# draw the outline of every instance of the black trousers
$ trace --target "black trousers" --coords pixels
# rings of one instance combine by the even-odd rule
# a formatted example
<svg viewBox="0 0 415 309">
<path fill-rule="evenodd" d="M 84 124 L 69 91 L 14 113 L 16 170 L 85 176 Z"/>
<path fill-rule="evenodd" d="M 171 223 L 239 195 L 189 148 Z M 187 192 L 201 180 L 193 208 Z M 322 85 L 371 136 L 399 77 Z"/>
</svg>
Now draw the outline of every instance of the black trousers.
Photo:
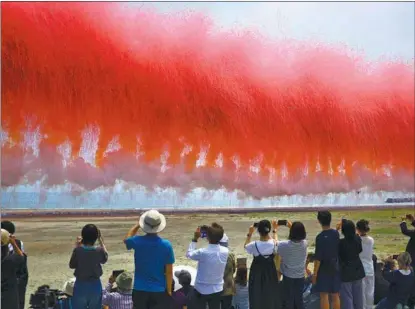
<svg viewBox="0 0 415 309">
<path fill-rule="evenodd" d="M 133 302 L 133 309 L 166 309 L 170 308 L 171 297 L 165 292 L 150 292 L 133 290 L 132 296 Z"/>
<path fill-rule="evenodd" d="M 304 309 L 303 298 L 304 278 L 291 278 L 284 276 L 282 281 L 283 305 L 283 309 Z"/>
<path fill-rule="evenodd" d="M 200 294 L 195 288 L 194 291 L 191 296 L 189 302 L 188 309 L 206 309 L 207 304 L 209 309 L 221 309 L 221 296 L 222 292 L 212 294 L 204 295 Z"/>
<path fill-rule="evenodd" d="M 221 296 L 221 309 L 231 309 L 232 307 L 232 303 L 233 295 L 228 295 L 226 296 Z"/>
<path fill-rule="evenodd" d="M 25 296 L 26 292 L 27 282 L 23 281 L 18 281 L 18 285 L 19 303 L 19 309 L 24 309 L 25 307 Z"/>
</svg>

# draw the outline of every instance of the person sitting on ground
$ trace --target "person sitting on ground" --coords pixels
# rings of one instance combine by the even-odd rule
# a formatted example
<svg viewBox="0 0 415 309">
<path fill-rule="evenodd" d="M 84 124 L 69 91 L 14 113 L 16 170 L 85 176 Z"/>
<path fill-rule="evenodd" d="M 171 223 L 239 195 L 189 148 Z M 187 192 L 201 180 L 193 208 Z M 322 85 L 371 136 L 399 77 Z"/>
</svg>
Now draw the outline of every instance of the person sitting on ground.
<svg viewBox="0 0 415 309">
<path fill-rule="evenodd" d="M 190 259 L 198 262 L 197 273 L 193 294 L 189 305 L 189 309 L 205 309 L 208 304 L 209 309 L 220 309 L 221 297 L 223 290 L 224 281 L 223 278 L 225 269 L 229 254 L 229 249 L 219 244 L 224 235 L 223 227 L 216 223 L 212 223 L 211 226 L 207 227 L 207 239 L 209 244 L 206 248 L 196 249 L 197 242 L 201 236 L 200 228 L 197 228 L 195 232 L 186 254 L 186 257 Z"/>
<path fill-rule="evenodd" d="M 236 271 L 235 282 L 235 294 L 233 298 L 232 303 L 234 309 L 248 309 L 250 308 L 249 303 L 249 294 L 248 281 L 247 283 L 248 277 L 248 271 L 245 264 L 245 266 L 238 267 Z"/>
<path fill-rule="evenodd" d="M 75 284 L 76 278 L 72 278 L 66 282 L 65 283 L 62 290 L 64 294 L 64 296 L 59 299 L 58 302 L 59 309 L 72 309 L 73 307 L 72 300 L 74 284 Z"/>
<path fill-rule="evenodd" d="M 170 297 L 172 294 L 173 266 L 175 259 L 173 249 L 169 240 L 161 238 L 159 235 L 166 227 L 166 220 L 164 216 L 156 210 L 149 210 L 140 216 L 138 222 L 127 234 L 124 240 L 125 245 L 128 250 L 134 249 L 135 275 L 132 295 L 134 308 L 156 309 L 163 309 L 168 308 L 170 301 Z M 141 236 L 136 235 L 141 228 L 145 235 Z"/>
<path fill-rule="evenodd" d="M 81 309 L 102 309 L 102 286 L 100 278 L 103 274 L 102 265 L 106 263 L 108 259 L 108 254 L 101 234 L 98 228 L 93 224 L 88 224 L 83 227 L 81 233 L 82 237 L 78 237 L 69 262 L 69 267 L 74 270 L 74 275 L 76 279 L 74 286 L 72 301 L 74 308 Z M 99 246 L 94 246 L 98 239 Z"/>
<path fill-rule="evenodd" d="M 415 229 L 408 229 L 406 221 L 409 221 L 412 226 L 415 227 L 415 217 L 411 214 L 407 214 L 404 218 L 403 216 L 400 226 L 402 234 L 406 235 L 406 236 L 410 237 L 410 238 L 406 247 L 406 252 L 408 252 L 411 256 L 412 262 L 412 266 L 415 270 Z"/>
<path fill-rule="evenodd" d="M 389 283 L 383 276 L 384 266 L 385 266 L 384 262 L 377 262 L 377 258 L 374 254 L 373 258 L 375 266 L 375 284 L 374 303 L 375 305 L 379 303 L 382 299 L 386 297 L 389 289 Z"/>
<path fill-rule="evenodd" d="M 191 279 L 190 286 L 193 287 L 194 287 L 195 280 L 197 272 L 196 268 L 186 265 L 174 265 L 173 269 L 174 275 L 173 279 L 175 280 L 175 292 L 183 287 L 180 282 L 177 276 L 177 274 L 179 274 L 183 271 L 186 273 L 188 273 Z"/>
<path fill-rule="evenodd" d="M 287 227 L 290 229 L 289 234 L 289 240 L 285 241 L 277 241 L 277 253 L 281 258 L 281 272 L 283 276 L 282 284 L 283 308 L 295 308 L 300 309 L 304 308 L 303 303 L 303 295 L 305 279 L 305 273 L 307 254 L 306 230 L 302 222 L 293 222 L 287 221 Z M 278 230 L 278 224 L 274 220 L 273 229 Z M 277 233 L 273 239 L 277 240 Z"/>
<path fill-rule="evenodd" d="M 186 308 L 188 305 L 188 301 L 193 292 L 194 287 L 191 285 L 192 279 L 191 273 L 189 271 L 185 270 L 180 270 L 182 271 L 176 271 L 174 274 L 178 281 L 181 286 L 181 288 L 176 290 L 173 294 L 172 296 L 174 303 L 174 309 L 179 309 Z M 174 286 L 172 290 L 175 290 Z"/>
<path fill-rule="evenodd" d="M 279 309 L 281 306 L 281 302 L 279 290 L 279 281 L 276 266 L 274 261 L 274 257 L 276 254 L 276 243 L 275 239 L 271 238 L 269 234 L 271 231 L 271 222 L 268 220 L 261 220 L 257 226 L 257 230 L 260 236 L 260 240 L 251 242 L 251 238 L 255 230 L 254 224 L 249 228 L 246 240 L 244 246 L 247 253 L 252 254 L 254 258 L 249 273 L 249 296 L 250 308 L 255 309 Z M 272 234 L 276 235 L 277 231 L 273 229 Z"/>
<path fill-rule="evenodd" d="M 374 301 L 375 278 L 374 277 L 374 266 L 372 257 L 374 252 L 374 239 L 368 235 L 369 231 L 370 231 L 369 222 L 363 219 L 357 222 L 356 227 L 357 231 L 361 238 L 362 242 L 362 251 L 359 255 L 365 271 L 365 276 L 362 281 L 363 291 L 363 309 L 373 309 Z"/>
<path fill-rule="evenodd" d="M 236 262 L 234 253 L 229 252 L 228 258 L 225 269 L 224 274 L 224 283 L 223 292 L 221 298 L 221 309 L 231 309 L 232 305 L 232 299 L 235 293 L 234 279 L 233 277 L 235 273 L 236 269 Z M 229 239 L 225 233 L 219 244 L 227 248 L 229 244 Z"/>
<path fill-rule="evenodd" d="M 362 240 L 356 233 L 356 228 L 354 222 L 344 219 L 338 224 L 338 229 L 341 229 L 344 238 L 339 241 L 339 259 L 342 283 L 341 284 L 340 296 L 342 309 L 363 309 L 363 295 L 362 280 L 365 276 L 364 268 L 359 256 L 362 251 Z"/>
<path fill-rule="evenodd" d="M 108 283 L 103 291 L 102 296 L 102 305 L 107 306 L 111 309 L 133 309 L 132 292 L 133 279 L 132 275 L 127 272 L 123 272 L 115 278 L 111 275 L 109 279 Z M 114 283 L 116 283 L 116 292 L 112 292 Z"/>
<path fill-rule="evenodd" d="M 24 261 L 21 266 L 17 271 L 16 276 L 17 274 L 17 279 L 19 294 L 19 300 L 20 308 L 25 308 L 25 298 L 28 281 L 29 276 L 28 273 L 27 260 L 27 256 L 24 250 L 24 246 L 22 241 L 16 238 L 15 241 L 17 245 L 23 253 L 23 257 Z M 16 229 L 14 223 L 10 221 L 1 221 L 1 228 L 7 230 L 10 234 L 14 236 L 16 232 Z M 9 249 L 12 254 L 14 250 L 12 244 L 9 244 Z"/>
<path fill-rule="evenodd" d="M 395 309 L 397 305 L 405 306 L 407 302 L 414 287 L 414 273 L 411 267 L 412 259 L 408 252 L 404 252 L 398 256 L 397 261 L 399 269 L 395 269 L 389 270 L 385 269 L 383 274 L 385 278 L 390 284 L 389 290 L 386 298 L 380 301 L 376 308 L 377 309 Z"/>
<path fill-rule="evenodd" d="M 339 295 L 341 283 L 338 259 L 338 249 L 340 238 L 339 232 L 331 228 L 331 223 L 332 217 L 330 211 L 319 211 L 317 217 L 318 221 L 322 227 L 322 231 L 317 236 L 315 242 L 315 253 L 314 268 L 312 280 L 313 284 L 313 288 L 315 292 L 320 294 L 321 309 L 329 309 L 330 304 L 329 295 L 330 297 L 333 309 L 340 309 L 340 300 Z"/>
<path fill-rule="evenodd" d="M 19 291 L 17 277 L 16 272 L 21 268 L 25 261 L 23 253 L 18 246 L 15 239 L 14 235 L 10 235 L 8 231 L 4 229 L 1 229 L 1 308 L 25 309 L 20 307 Z M 13 248 L 13 254 L 9 249 L 9 244 L 11 244 Z"/>
</svg>

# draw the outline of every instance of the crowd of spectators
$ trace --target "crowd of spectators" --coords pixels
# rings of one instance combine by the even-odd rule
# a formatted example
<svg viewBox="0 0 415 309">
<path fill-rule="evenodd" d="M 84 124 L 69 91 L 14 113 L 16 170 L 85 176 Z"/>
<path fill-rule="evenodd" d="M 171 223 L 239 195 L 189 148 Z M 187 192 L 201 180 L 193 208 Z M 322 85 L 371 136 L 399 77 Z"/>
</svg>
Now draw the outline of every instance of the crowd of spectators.
<svg viewBox="0 0 415 309">
<path fill-rule="evenodd" d="M 316 217 L 322 229 L 315 239 L 315 251 L 311 251 L 307 242 L 307 232 L 303 223 L 284 220 L 262 220 L 249 227 L 243 249 L 253 258 L 248 270 L 247 258 L 236 258 L 229 248 L 229 239 L 222 226 L 217 223 L 199 227 L 194 231 L 186 253 L 187 258 L 197 263 L 197 269 L 186 266 L 174 266 L 175 258 L 173 247 L 170 241 L 159 236 L 166 226 L 166 218 L 156 210 L 150 210 L 141 215 L 137 223 L 128 232 L 123 240 L 127 250 L 134 250 L 134 275 L 122 270 L 113 272 L 106 285 L 102 286 L 102 265 L 106 263 L 109 255 L 100 231 L 94 224 L 86 224 L 77 239 L 69 261 L 69 267 L 74 270 L 74 278 L 67 282 L 54 303 L 49 307 L 63 309 L 255 309 L 373 309 L 386 309 L 415 308 L 415 230 L 407 227 L 407 220 L 415 227 L 415 219 L 411 214 L 402 219 L 401 232 L 410 238 L 405 252 L 391 257 L 380 262 L 374 254 L 375 241 L 370 235 L 369 221 L 363 219 L 357 222 L 342 218 L 333 229 L 330 211 L 319 211 Z M 24 309 L 26 288 L 28 281 L 27 257 L 21 240 L 15 238 L 15 225 L 9 221 L 1 221 L 1 309 Z M 289 229 L 288 239 L 284 240 L 278 236 L 281 226 Z M 38 289 L 39 293 L 50 288 L 43 286 Z M 258 240 L 252 240 L 257 232 Z M 199 241 L 206 245 L 198 246 Z"/>
</svg>

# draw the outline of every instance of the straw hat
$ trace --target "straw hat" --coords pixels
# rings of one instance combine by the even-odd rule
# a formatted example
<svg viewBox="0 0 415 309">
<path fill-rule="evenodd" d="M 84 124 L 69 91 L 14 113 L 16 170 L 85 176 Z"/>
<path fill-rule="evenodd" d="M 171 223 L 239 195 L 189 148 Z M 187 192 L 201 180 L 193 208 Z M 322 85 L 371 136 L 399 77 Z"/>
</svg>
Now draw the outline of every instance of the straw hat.
<svg viewBox="0 0 415 309">
<path fill-rule="evenodd" d="M 1 229 L 1 245 L 4 246 L 2 245 L 7 245 L 9 243 L 10 239 L 10 234 L 7 230 L 3 229 Z"/>
<path fill-rule="evenodd" d="M 145 233 L 152 234 L 158 233 L 162 231 L 166 226 L 166 220 L 164 216 L 156 210 L 150 210 L 141 215 L 139 222 L 139 224 L 141 228 Z"/>
</svg>

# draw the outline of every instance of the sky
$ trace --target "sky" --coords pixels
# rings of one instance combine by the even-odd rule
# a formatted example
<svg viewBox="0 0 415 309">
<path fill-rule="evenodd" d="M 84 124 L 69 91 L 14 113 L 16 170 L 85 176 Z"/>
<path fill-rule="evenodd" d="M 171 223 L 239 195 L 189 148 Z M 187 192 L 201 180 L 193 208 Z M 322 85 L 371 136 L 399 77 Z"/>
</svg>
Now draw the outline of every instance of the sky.
<svg viewBox="0 0 415 309">
<path fill-rule="evenodd" d="M 162 12 L 171 12 L 187 10 L 202 12 L 212 18 L 218 26 L 227 29 L 235 27 L 252 28 L 257 30 L 269 37 L 308 40 L 315 40 L 327 43 L 336 43 L 345 44 L 353 49 L 364 52 L 369 59 L 375 60 L 383 57 L 404 59 L 411 61 L 414 57 L 414 26 L 415 6 L 413 2 L 287 2 L 281 3 L 269 2 L 156 2 L 139 2 L 127 4 L 147 8 L 152 8 Z"/>
</svg>

